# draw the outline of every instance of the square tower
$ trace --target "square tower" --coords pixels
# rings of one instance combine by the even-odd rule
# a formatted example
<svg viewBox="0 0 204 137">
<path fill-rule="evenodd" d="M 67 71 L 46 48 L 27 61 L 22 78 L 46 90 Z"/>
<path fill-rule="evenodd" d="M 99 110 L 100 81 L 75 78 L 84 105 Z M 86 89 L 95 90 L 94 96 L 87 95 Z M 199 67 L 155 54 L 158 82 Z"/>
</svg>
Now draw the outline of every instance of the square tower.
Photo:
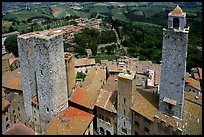
<svg viewBox="0 0 204 137">
<path fill-rule="evenodd" d="M 136 91 L 136 71 L 131 71 L 127 70 L 127 72 L 121 73 L 118 76 L 118 98 L 117 111 L 118 109 L 117 116 L 117 134 L 120 135 L 131 135 L 131 129 L 132 131 L 131 125 L 132 119 L 131 121 L 132 113 L 131 108 L 133 101 L 133 95 Z"/>
<path fill-rule="evenodd" d="M 185 82 L 186 64 L 187 54 L 188 36 L 189 28 L 185 28 L 186 22 L 186 14 L 178 5 L 173 11 L 169 13 L 168 18 L 168 27 L 163 29 L 163 38 L 162 57 L 161 78 L 159 90 L 160 91 L 159 110 L 164 113 L 170 115 L 180 118 L 182 118 L 183 113 L 184 99 L 184 90 Z"/>
<path fill-rule="evenodd" d="M 64 58 L 63 37 L 60 33 L 54 32 L 45 31 L 35 33 L 37 32 L 22 35 L 18 37 L 18 46 L 19 52 L 20 66 L 23 82 L 24 102 L 27 120 L 31 123 L 28 124 L 33 124 L 33 116 L 32 112 L 31 101 L 34 96 L 37 96 L 39 103 L 39 110 L 40 124 L 42 133 L 44 132 L 46 124 L 56 115 L 63 110 L 68 107 L 68 96 L 66 78 L 66 74 Z"/>
</svg>

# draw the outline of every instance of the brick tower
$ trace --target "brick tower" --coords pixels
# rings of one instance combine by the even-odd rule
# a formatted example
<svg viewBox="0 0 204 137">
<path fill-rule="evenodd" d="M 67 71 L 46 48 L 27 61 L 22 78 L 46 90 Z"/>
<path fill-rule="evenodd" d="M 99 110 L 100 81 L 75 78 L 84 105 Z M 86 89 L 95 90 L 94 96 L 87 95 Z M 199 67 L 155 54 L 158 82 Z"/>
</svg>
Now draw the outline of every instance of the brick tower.
<svg viewBox="0 0 204 137">
<path fill-rule="evenodd" d="M 186 64 L 187 52 L 188 38 L 189 26 L 188 28 L 184 27 L 186 26 L 186 14 L 178 5 L 175 9 L 168 14 L 168 27 L 163 29 L 163 37 L 162 58 L 161 79 L 159 93 L 160 91 L 159 110 L 167 115 L 171 115 L 180 118 L 182 118 L 184 102 L 184 88 L 185 82 Z"/>
<path fill-rule="evenodd" d="M 24 104 L 25 108 L 27 123 L 29 124 L 33 124 L 33 118 L 31 102 L 33 97 L 37 96 L 39 103 L 39 111 L 40 125 L 42 133 L 43 133 L 46 125 L 51 119 L 61 111 L 68 107 L 68 96 L 66 78 L 66 74 L 64 58 L 63 37 L 62 35 L 56 32 L 42 31 L 44 32 L 37 32 L 25 34 L 18 37 L 18 47 L 19 51 L 20 67 L 22 76 Z"/>
<path fill-rule="evenodd" d="M 131 125 L 132 119 L 131 121 L 132 113 L 131 108 L 133 101 L 133 94 L 135 93 L 136 89 L 136 72 L 134 71 L 129 71 L 128 69 L 128 71 L 124 73 L 120 73 L 118 76 L 118 100 L 117 111 L 118 109 L 117 118 L 117 134 L 120 135 L 131 135 Z"/>
</svg>

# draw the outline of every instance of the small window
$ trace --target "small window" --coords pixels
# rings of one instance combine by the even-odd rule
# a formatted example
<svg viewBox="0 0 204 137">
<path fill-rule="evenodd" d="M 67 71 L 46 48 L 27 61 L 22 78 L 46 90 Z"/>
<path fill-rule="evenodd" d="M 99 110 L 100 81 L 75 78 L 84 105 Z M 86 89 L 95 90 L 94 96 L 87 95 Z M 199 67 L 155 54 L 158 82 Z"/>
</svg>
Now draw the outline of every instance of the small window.
<svg viewBox="0 0 204 137">
<path fill-rule="evenodd" d="M 47 108 L 47 112 L 49 112 L 49 108 Z"/>
<path fill-rule="evenodd" d="M 122 132 L 126 134 L 127 134 L 127 130 L 122 128 Z"/>
<path fill-rule="evenodd" d="M 10 120 L 8 119 L 10 118 L 6 117 L 6 121 Z"/>
<path fill-rule="evenodd" d="M 13 110 L 13 113 L 15 113 L 15 110 Z"/>
<path fill-rule="evenodd" d="M 35 113 L 36 113 L 35 109 L 34 112 Z"/>
<path fill-rule="evenodd" d="M 20 111 L 20 108 L 18 106 L 18 111 Z"/>
<path fill-rule="evenodd" d="M 108 118 L 106 116 L 106 122 L 108 122 Z"/>
<path fill-rule="evenodd" d="M 36 121 L 36 118 L 33 119 Z"/>
<path fill-rule="evenodd" d="M 126 98 L 124 98 L 124 104 L 126 104 Z"/>
<path fill-rule="evenodd" d="M 150 121 L 150 120 L 146 118 L 144 118 L 146 124 L 147 122 L 149 125 Z"/>
<path fill-rule="evenodd" d="M 172 110 L 172 105 L 170 104 L 168 104 L 168 109 L 171 110 Z"/>
<path fill-rule="evenodd" d="M 191 91 L 191 89 L 188 90 Z"/>
<path fill-rule="evenodd" d="M 9 124 L 7 124 L 6 127 L 7 129 L 9 126 Z"/>
<path fill-rule="evenodd" d="M 103 115 L 102 117 L 101 117 L 103 121 L 104 119 Z"/>
<path fill-rule="evenodd" d="M 14 125 L 16 122 L 17 121 L 14 121 Z"/>
<path fill-rule="evenodd" d="M 127 115 L 125 113 L 125 109 L 124 111 L 124 115 Z"/>
<path fill-rule="evenodd" d="M 149 129 L 145 127 L 144 130 L 146 134 L 149 134 Z"/>
<path fill-rule="evenodd" d="M 125 120 L 124 122 L 124 126 L 127 126 L 125 124 Z"/>
<path fill-rule="evenodd" d="M 135 116 L 138 117 L 139 117 L 139 113 L 135 112 Z"/>
<path fill-rule="evenodd" d="M 16 117 L 16 115 L 14 115 L 14 120 Z"/>
</svg>

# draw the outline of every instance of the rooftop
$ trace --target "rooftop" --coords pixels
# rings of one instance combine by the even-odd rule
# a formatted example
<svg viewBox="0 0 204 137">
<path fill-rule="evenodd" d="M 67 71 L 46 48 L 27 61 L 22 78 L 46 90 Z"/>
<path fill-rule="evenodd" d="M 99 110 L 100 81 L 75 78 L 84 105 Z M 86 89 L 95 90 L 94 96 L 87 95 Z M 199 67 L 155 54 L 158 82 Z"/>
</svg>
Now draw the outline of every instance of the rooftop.
<svg viewBox="0 0 204 137">
<path fill-rule="evenodd" d="M 75 67 L 81 67 L 86 66 L 95 65 L 95 59 L 81 58 L 77 59 L 75 61 Z"/>
<path fill-rule="evenodd" d="M 21 34 L 17 31 L 13 31 L 15 32 L 6 33 L 2 34 L 2 37 L 7 37 L 7 36 Z"/>
<path fill-rule="evenodd" d="M 200 81 L 194 79 L 190 77 L 188 79 L 188 85 L 200 91 L 201 91 Z"/>
<path fill-rule="evenodd" d="M 38 106 L 39 104 L 38 105 L 38 100 L 37 96 L 34 96 L 32 100 L 32 103 Z"/>
<path fill-rule="evenodd" d="M 35 131 L 21 123 L 16 123 L 12 125 L 4 134 L 5 135 L 36 135 L 37 133 Z"/>
<path fill-rule="evenodd" d="M 10 103 L 5 97 L 3 98 L 2 99 L 2 112 L 8 105 L 9 107 Z"/>
<path fill-rule="evenodd" d="M 169 13 L 169 15 L 185 15 L 187 13 L 183 12 L 183 11 L 178 5 L 177 6 L 174 10 Z"/>
<path fill-rule="evenodd" d="M 168 116 L 162 113 L 158 110 L 159 99 L 159 95 L 158 94 L 154 94 L 150 92 L 144 91 L 139 91 L 135 93 L 136 98 L 132 107 L 132 111 L 133 110 L 152 121 L 154 121 L 154 117 L 155 115 L 160 119 L 166 122 L 166 124 L 171 125 L 172 125 L 177 128 L 183 129 L 186 125 L 187 134 L 197 134 L 202 132 L 202 105 L 199 105 L 193 101 L 192 102 L 192 98 L 188 97 L 191 95 L 185 93 L 184 98 L 185 96 L 184 110 L 183 119 L 179 119 L 171 116 Z M 202 101 L 202 98 L 198 98 L 198 100 Z"/>
<path fill-rule="evenodd" d="M 82 87 L 80 87 L 76 88 L 74 92 L 72 93 L 70 98 L 69 99 L 70 101 L 78 104 L 90 109 L 93 109 L 96 103 L 97 99 L 99 95 L 99 92 L 103 84 L 103 81 L 105 81 L 106 75 L 106 71 L 103 69 L 99 67 L 95 67 L 97 68 L 90 68 L 88 72 L 84 82 L 83 81 Z"/>
<path fill-rule="evenodd" d="M 121 73 L 119 73 L 118 77 L 119 77 L 132 80 L 134 79 L 136 75 L 136 71 L 133 71 L 127 70 L 127 72 Z"/>
<path fill-rule="evenodd" d="M 22 82 L 20 74 L 20 68 L 19 68 L 15 69 L 15 70 L 3 73 L 2 78 L 2 87 L 16 90 L 22 91 Z"/>
<path fill-rule="evenodd" d="M 100 92 L 100 94 L 96 103 L 96 107 L 97 106 L 111 112 L 116 113 L 117 113 L 117 111 L 112 102 L 111 101 L 111 97 L 113 93 L 114 92 L 110 92 L 102 89 Z"/>
<path fill-rule="evenodd" d="M 23 34 L 17 37 L 20 38 L 27 39 L 33 37 L 34 37 L 47 40 L 62 34 L 62 31 L 60 30 L 46 30 L 42 31 L 37 31 L 24 34 Z"/>
<path fill-rule="evenodd" d="M 46 128 L 46 134 L 53 135 L 83 135 L 86 130 L 92 121 L 94 117 L 94 115 L 88 113 L 78 109 L 71 106 L 61 112 L 51 120 L 48 124 Z"/>
</svg>

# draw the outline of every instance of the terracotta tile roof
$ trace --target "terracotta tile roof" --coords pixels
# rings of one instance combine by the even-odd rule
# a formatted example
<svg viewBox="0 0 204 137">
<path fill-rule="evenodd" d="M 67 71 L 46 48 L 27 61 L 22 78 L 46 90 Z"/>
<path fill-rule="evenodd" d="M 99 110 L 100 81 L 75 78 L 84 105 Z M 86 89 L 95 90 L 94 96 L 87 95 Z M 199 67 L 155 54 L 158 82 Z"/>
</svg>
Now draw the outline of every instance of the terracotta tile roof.
<svg viewBox="0 0 204 137">
<path fill-rule="evenodd" d="M 95 65 L 95 59 L 81 58 L 77 59 L 75 61 L 75 67 L 81 67 L 86 66 Z"/>
<path fill-rule="evenodd" d="M 5 135 L 36 135 L 37 133 L 35 131 L 21 123 L 16 123 L 10 127 L 4 134 Z"/>
<path fill-rule="evenodd" d="M 9 104 L 10 106 L 10 103 L 5 97 L 3 98 L 2 99 L 2 112 Z"/>
<path fill-rule="evenodd" d="M 117 62 L 109 61 L 106 63 L 106 65 L 108 72 L 122 72 L 122 71 L 118 69 Z"/>
<path fill-rule="evenodd" d="M 190 98 L 185 95 L 184 98 L 185 96 L 184 110 L 183 119 L 179 119 L 171 116 L 168 116 L 162 113 L 158 110 L 159 99 L 159 95 L 150 93 L 149 91 L 149 93 L 146 91 L 137 91 L 134 96 L 136 96 L 133 104 L 132 109 L 133 110 L 152 121 L 154 121 L 154 116 L 156 115 L 160 120 L 164 120 L 168 126 L 170 124 L 174 126 L 174 127 L 178 127 L 182 129 L 185 127 L 186 127 L 187 134 L 202 134 L 202 105 L 198 105 L 197 103 L 192 102 Z M 200 98 L 199 98 L 200 100 L 202 99 Z"/>
<path fill-rule="evenodd" d="M 110 112 L 117 113 L 117 111 L 110 99 L 112 95 L 112 92 L 107 91 L 102 89 L 100 92 L 100 94 L 96 103 L 96 107 L 97 106 Z"/>
<path fill-rule="evenodd" d="M 174 15 L 183 15 L 187 13 L 183 12 L 183 11 L 177 4 L 177 6 L 173 11 L 169 12 Z"/>
<path fill-rule="evenodd" d="M 85 49 L 87 53 L 88 54 L 92 54 L 92 50 L 90 49 Z"/>
<path fill-rule="evenodd" d="M 197 105 L 202 105 L 202 96 L 195 94 L 190 93 L 188 92 L 184 92 L 185 99 L 194 103 L 199 104 Z M 198 97 L 197 99 L 195 98 Z"/>
<path fill-rule="evenodd" d="M 2 87 L 12 89 L 18 90 L 22 91 L 22 84 L 20 72 L 20 68 L 18 68 L 12 71 L 6 72 L 2 75 Z"/>
<path fill-rule="evenodd" d="M 110 75 L 107 80 L 105 85 L 104 85 L 103 89 L 110 92 L 113 92 L 118 90 L 118 81 L 117 83 L 118 79 L 118 76 L 116 75 Z"/>
<path fill-rule="evenodd" d="M 150 61 L 140 61 L 136 62 L 136 72 L 138 73 L 142 73 L 146 72 L 146 71 L 150 66 L 151 64 L 152 66 L 152 62 Z"/>
<path fill-rule="evenodd" d="M 94 117 L 95 116 L 91 114 L 78 109 L 71 106 L 61 112 L 50 121 L 46 127 L 46 134 L 53 135 L 83 135 L 86 130 L 87 129 L 89 125 L 92 121 Z"/>
<path fill-rule="evenodd" d="M 190 77 L 188 79 L 188 85 L 200 91 L 201 91 L 200 82 L 199 81 L 194 79 Z"/>
<path fill-rule="evenodd" d="M 9 64 L 11 65 L 17 60 L 18 62 L 18 58 L 14 57 L 13 58 L 9 58 Z"/>
<path fill-rule="evenodd" d="M 6 54 L 7 54 L 6 49 L 3 49 L 2 47 L 2 56 Z"/>
<path fill-rule="evenodd" d="M 90 109 L 93 109 L 96 103 L 97 99 L 99 95 L 99 92 L 103 84 L 103 80 L 104 82 L 106 78 L 106 71 L 103 69 L 99 67 L 95 68 L 90 68 L 85 79 L 83 85 L 82 83 L 82 87 L 76 88 L 69 99 L 70 101 L 78 104 Z"/>
<path fill-rule="evenodd" d="M 135 98 L 132 108 L 134 111 L 147 118 L 152 121 L 154 120 L 154 115 L 158 108 L 159 97 L 158 95 L 154 95 L 150 92 L 144 91 L 145 92 L 141 92 L 137 91 L 139 92 L 135 92 L 134 97 L 135 95 Z"/>
</svg>

